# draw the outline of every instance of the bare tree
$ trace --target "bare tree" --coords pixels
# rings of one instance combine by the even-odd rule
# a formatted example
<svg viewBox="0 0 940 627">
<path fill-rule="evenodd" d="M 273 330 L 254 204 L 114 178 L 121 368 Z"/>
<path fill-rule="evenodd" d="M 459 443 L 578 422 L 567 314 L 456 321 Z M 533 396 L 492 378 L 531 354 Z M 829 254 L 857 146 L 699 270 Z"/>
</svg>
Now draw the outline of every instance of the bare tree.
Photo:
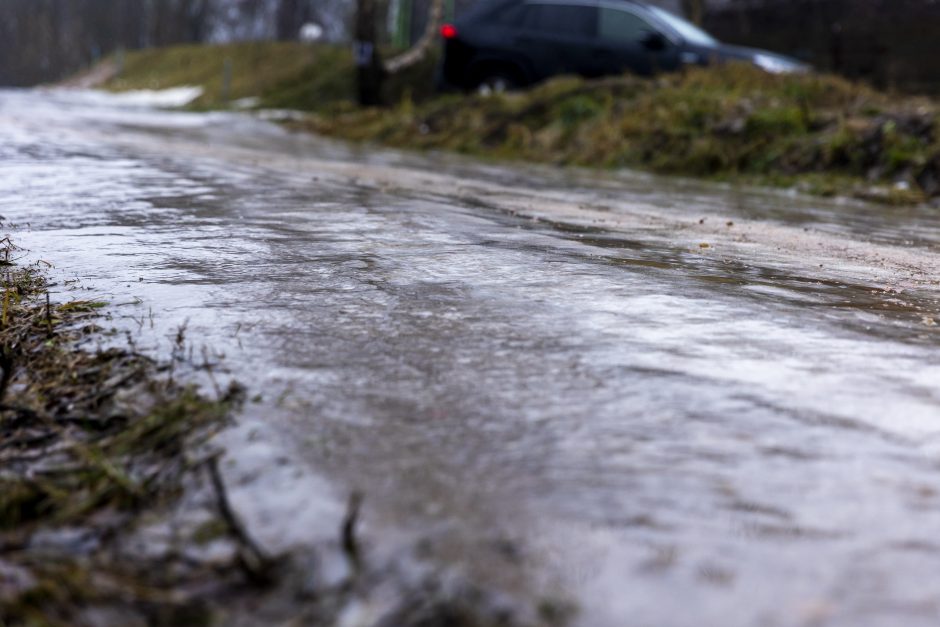
<svg viewBox="0 0 940 627">
<path fill-rule="evenodd" d="M 421 38 L 414 47 L 402 54 L 385 62 L 384 67 L 387 72 L 393 74 L 405 69 L 418 63 L 426 57 L 432 48 L 437 38 L 437 33 L 442 21 L 444 6 L 444 0 L 432 0 L 429 10 L 429 17 L 425 31 Z"/>
<path fill-rule="evenodd" d="M 383 104 L 382 91 L 384 79 L 387 75 L 397 73 L 422 61 L 433 47 L 443 14 L 444 0 L 432 0 L 425 32 L 414 47 L 402 54 L 385 62 L 380 57 L 377 40 L 378 12 L 378 0 L 358 0 L 355 24 L 355 41 L 354 46 L 357 71 L 359 103 L 363 106 L 375 106 Z"/>
</svg>

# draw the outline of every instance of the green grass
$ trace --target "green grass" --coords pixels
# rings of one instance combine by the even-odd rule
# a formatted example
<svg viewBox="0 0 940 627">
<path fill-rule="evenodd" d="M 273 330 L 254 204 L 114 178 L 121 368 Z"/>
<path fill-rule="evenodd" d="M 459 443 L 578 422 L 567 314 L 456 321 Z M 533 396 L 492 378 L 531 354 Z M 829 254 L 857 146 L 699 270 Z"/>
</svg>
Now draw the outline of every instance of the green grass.
<svg viewBox="0 0 940 627">
<path fill-rule="evenodd" d="M 266 42 L 249 42 L 234 44 L 205 46 L 191 45 L 135 51 L 127 54 L 120 74 L 108 82 L 104 87 L 114 91 L 146 89 L 163 89 L 182 86 L 201 86 L 205 93 L 194 103 L 197 108 L 217 108 L 242 98 L 261 98 L 266 105 L 304 109 L 350 99 L 353 87 L 353 66 L 350 53 L 343 48 L 330 46 L 313 46 L 296 43 Z M 224 89 L 227 64 L 230 68 L 231 76 L 228 92 Z"/>
<path fill-rule="evenodd" d="M 355 97 L 355 70 L 351 53 L 346 46 L 318 45 L 284 42 L 248 42 L 222 45 L 188 45 L 135 51 L 127 54 L 120 74 L 106 83 L 105 88 L 114 91 L 149 89 L 164 89 L 183 86 L 201 86 L 204 94 L 192 104 L 195 109 L 226 108 L 231 102 L 246 98 L 258 98 L 260 107 L 313 111 L 351 104 Z M 437 59 L 433 54 L 426 61 L 387 81 L 386 98 L 396 102 L 406 97 L 425 101 L 432 94 L 434 66 Z M 227 70 L 231 73 L 227 91 L 225 87 Z"/>
</svg>

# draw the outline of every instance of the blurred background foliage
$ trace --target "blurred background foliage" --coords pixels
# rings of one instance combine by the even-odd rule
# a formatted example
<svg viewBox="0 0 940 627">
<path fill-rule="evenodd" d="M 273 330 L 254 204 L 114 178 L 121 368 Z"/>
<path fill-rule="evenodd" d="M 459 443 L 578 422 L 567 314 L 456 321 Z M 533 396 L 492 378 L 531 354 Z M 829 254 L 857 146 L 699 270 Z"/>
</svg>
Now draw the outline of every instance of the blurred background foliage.
<svg viewBox="0 0 940 627">
<path fill-rule="evenodd" d="M 0 85 L 24 86 L 61 79 L 120 49 L 132 50 L 184 43 L 225 43 L 262 40 L 297 41 L 305 24 L 315 23 L 322 27 L 324 42 L 348 43 L 350 18 L 356 0 L 3 0 L 0 4 Z M 724 41 L 774 50 L 802 58 L 822 70 L 865 81 L 879 88 L 914 93 L 940 93 L 940 14 L 938 0 L 650 0 L 673 11 L 684 12 Z M 429 0 L 382 0 L 387 44 L 403 47 L 423 33 Z M 450 0 L 447 17 L 457 17 L 477 0 Z"/>
</svg>

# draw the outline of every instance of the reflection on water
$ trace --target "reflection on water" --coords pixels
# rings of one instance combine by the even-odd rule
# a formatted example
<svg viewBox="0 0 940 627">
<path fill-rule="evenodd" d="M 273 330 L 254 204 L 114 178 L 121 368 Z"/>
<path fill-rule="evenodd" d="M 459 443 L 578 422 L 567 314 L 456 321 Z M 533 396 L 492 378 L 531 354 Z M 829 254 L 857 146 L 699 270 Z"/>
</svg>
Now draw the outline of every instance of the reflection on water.
<svg viewBox="0 0 940 627">
<path fill-rule="evenodd" d="M 937 249 L 940 220 L 920 209 L 903 215 L 864 206 L 852 207 L 626 175 L 615 176 L 479 166 L 456 160 L 357 151 L 289 135 L 246 118 L 119 110 L 96 98 L 22 93 L 0 95 L 0 213 L 22 227 L 17 239 L 86 287 L 109 295 L 116 324 L 132 329 L 142 344 L 164 348 L 177 325 L 187 320 L 190 337 L 226 354 L 228 367 L 263 398 L 245 411 L 268 419 L 295 454 L 342 485 L 363 487 L 379 519 L 402 528 L 434 530 L 453 540 L 454 559 L 498 576 L 498 559 L 553 573 L 582 598 L 584 625 L 935 625 L 940 619 L 940 580 L 933 576 L 940 556 L 940 365 L 937 293 L 922 286 L 900 291 L 754 247 L 728 255 L 690 246 L 664 230 L 617 231 L 560 220 L 533 220 L 455 189 L 472 180 L 567 194 L 573 208 L 631 202 L 660 205 L 664 214 L 731 215 L 889 244 Z M 454 174 L 455 190 L 384 189 L 368 179 L 352 181 L 316 170 L 320 158 Z M 480 545 L 495 547 L 496 565 L 480 557 Z"/>
</svg>

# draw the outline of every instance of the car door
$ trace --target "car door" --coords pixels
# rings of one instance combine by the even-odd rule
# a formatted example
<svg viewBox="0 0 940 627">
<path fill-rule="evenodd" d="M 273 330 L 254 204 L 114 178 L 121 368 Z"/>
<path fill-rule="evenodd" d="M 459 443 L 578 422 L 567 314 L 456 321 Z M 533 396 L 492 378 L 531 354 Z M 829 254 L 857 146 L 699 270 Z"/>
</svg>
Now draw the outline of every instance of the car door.
<svg viewBox="0 0 940 627">
<path fill-rule="evenodd" d="M 529 59 L 534 79 L 541 80 L 558 74 L 589 74 L 592 67 L 594 46 L 598 21 L 596 6 L 588 4 L 571 4 L 547 0 L 527 3 L 521 25 L 516 37 L 515 47 Z"/>
<path fill-rule="evenodd" d="M 676 69 L 679 65 L 679 48 L 672 39 L 651 23 L 648 18 L 632 7 L 626 5 L 605 2 L 600 4 L 598 12 L 597 41 L 594 55 L 598 73 L 607 74 L 621 74 L 627 72 L 648 76 L 663 71 Z"/>
</svg>

